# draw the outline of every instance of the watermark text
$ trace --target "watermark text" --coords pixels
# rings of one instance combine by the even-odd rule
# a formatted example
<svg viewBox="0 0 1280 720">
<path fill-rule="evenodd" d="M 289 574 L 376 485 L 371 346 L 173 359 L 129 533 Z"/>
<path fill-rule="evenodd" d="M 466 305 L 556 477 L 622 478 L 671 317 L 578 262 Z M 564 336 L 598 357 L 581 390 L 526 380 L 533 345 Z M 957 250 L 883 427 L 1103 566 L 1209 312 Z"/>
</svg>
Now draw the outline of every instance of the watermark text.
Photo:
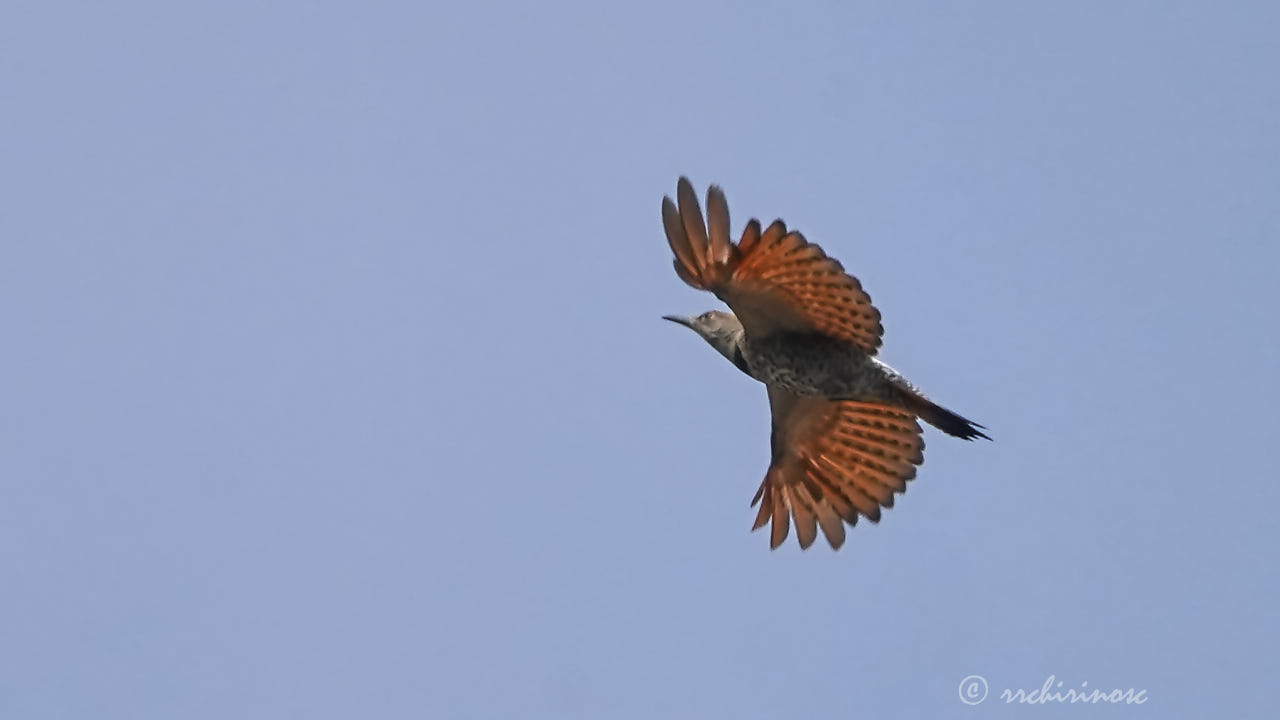
<svg viewBox="0 0 1280 720">
<path fill-rule="evenodd" d="M 1148 701 L 1147 690 L 1132 688 L 1091 687 L 1088 681 L 1081 681 L 1078 686 L 1066 686 L 1051 673 L 1041 687 L 1030 689 L 1004 688 L 997 697 L 1006 704 L 1042 705 L 1051 703 L 1058 704 L 1115 704 L 1142 705 Z M 961 701 L 968 705 L 976 705 L 985 701 L 989 693 L 989 686 L 986 678 L 980 675 L 968 675 L 960 682 L 959 691 Z"/>
</svg>

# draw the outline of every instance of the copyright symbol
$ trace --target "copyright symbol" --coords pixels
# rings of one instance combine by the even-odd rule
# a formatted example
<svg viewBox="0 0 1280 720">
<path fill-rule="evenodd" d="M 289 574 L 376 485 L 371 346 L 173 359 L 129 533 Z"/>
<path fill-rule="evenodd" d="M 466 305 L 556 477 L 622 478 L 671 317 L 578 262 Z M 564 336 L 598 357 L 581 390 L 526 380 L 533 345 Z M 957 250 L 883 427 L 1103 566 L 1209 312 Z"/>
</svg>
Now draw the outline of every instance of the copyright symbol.
<svg viewBox="0 0 1280 720">
<path fill-rule="evenodd" d="M 966 677 L 960 682 L 959 689 L 959 695 L 962 702 L 968 705 L 976 705 L 982 703 L 988 695 L 988 684 L 985 678 L 980 675 L 971 675 Z"/>
</svg>

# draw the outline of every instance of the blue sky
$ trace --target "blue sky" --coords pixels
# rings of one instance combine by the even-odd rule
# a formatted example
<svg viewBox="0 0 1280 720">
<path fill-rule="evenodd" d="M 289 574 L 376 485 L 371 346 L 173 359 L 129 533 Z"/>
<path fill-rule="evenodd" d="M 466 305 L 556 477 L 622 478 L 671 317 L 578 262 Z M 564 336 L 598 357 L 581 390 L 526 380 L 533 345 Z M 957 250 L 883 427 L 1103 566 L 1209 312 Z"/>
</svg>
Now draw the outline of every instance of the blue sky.
<svg viewBox="0 0 1280 720">
<path fill-rule="evenodd" d="M 1280 14 L 1270 3 L 771 3 L 115 3 L 104 5 L 16 2 L 0 21 L 0 343 L 0 715 L 15 718 L 545 717 L 550 718 L 1091 716 L 1080 706 L 1005 707 L 996 694 L 1059 679 L 1066 687 L 1145 688 L 1148 703 L 1111 710 L 1118 717 L 1268 717 L 1277 673 L 1277 471 L 1267 455 L 1277 433 L 1280 194 Z M 658 318 L 716 306 L 673 276 L 658 207 L 680 175 L 725 186 L 735 224 L 781 216 L 857 274 L 885 317 L 885 358 L 942 403 L 989 426 L 996 443 L 966 443 L 926 430 L 926 465 L 880 525 L 859 524 L 842 551 L 768 548 L 748 506 L 769 458 L 765 392 L 689 333 Z M 974 708 L 959 701 L 962 678 L 986 677 L 992 696 Z"/>
</svg>

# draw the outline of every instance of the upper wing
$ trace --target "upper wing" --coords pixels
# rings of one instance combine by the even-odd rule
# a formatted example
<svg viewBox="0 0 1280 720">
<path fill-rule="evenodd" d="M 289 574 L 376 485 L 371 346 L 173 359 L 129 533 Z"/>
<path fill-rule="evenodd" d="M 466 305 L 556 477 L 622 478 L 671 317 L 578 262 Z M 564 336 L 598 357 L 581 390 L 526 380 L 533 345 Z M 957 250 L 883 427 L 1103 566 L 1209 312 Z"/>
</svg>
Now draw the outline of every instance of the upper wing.
<svg viewBox="0 0 1280 720">
<path fill-rule="evenodd" d="M 708 221 L 705 225 L 696 195 L 687 177 L 680 177 L 677 190 L 678 208 L 669 197 L 664 197 L 662 211 L 665 232 L 675 256 L 675 271 L 686 283 L 698 289 L 711 291 L 729 305 L 749 335 L 760 337 L 778 330 L 821 333 L 847 341 L 871 356 L 879 349 L 883 332 L 879 314 L 857 279 L 847 274 L 839 262 L 826 256 L 822 249 L 776 219 L 762 234 L 759 220 L 751 219 L 737 245 L 729 239 L 729 212 L 722 189 L 711 185 L 707 197 Z"/>
<path fill-rule="evenodd" d="M 895 493 L 901 493 L 923 460 L 924 443 L 915 416 L 909 411 L 877 404 L 798 396 L 772 387 L 768 391 L 773 419 L 771 464 L 752 504 L 761 503 L 754 530 L 772 520 L 771 547 L 776 548 L 786 539 L 793 516 L 801 548 L 807 548 L 814 542 L 819 525 L 832 547 L 838 549 L 845 540 L 844 522 L 854 525 L 860 514 L 878 523 L 881 507 L 892 507 Z"/>
</svg>

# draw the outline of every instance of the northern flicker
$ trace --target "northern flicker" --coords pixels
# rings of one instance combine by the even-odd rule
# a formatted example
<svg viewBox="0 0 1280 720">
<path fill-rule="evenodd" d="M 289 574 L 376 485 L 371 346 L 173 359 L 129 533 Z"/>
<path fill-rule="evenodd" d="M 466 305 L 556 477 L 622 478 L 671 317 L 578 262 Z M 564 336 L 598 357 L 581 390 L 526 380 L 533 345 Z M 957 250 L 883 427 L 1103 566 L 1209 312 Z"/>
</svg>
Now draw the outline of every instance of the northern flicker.
<svg viewBox="0 0 1280 720">
<path fill-rule="evenodd" d="M 736 244 L 730 240 L 729 211 L 723 190 L 713 185 L 708 189 L 706 223 L 691 183 L 682 176 L 677 185 L 677 203 L 664 196 L 661 215 L 678 277 L 696 289 L 710 291 L 727 304 L 733 313 L 713 310 L 691 318 L 668 316 L 664 318 L 691 328 L 744 373 L 766 385 L 772 416 L 771 463 L 751 505 L 760 505 L 753 530 L 771 522 L 771 548 L 784 543 L 793 518 L 801 548 L 810 547 L 819 527 L 835 550 L 845 541 L 845 524 L 854 525 L 860 515 L 878 523 L 881 507 L 889 508 L 923 461 L 923 441 L 917 417 L 950 435 L 967 440 L 986 436 L 982 426 L 932 402 L 894 369 L 875 358 L 882 341 L 881 316 L 857 279 L 846 273 L 840 263 L 778 219 L 764 229 L 753 217 Z"/>
</svg>

